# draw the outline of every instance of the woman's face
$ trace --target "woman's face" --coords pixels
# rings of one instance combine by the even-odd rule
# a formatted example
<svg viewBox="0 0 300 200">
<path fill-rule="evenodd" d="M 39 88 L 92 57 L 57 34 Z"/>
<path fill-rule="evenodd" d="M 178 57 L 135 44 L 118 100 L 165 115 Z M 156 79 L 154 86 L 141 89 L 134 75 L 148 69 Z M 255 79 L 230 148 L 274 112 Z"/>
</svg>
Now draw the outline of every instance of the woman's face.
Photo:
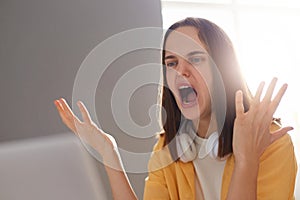
<svg viewBox="0 0 300 200">
<path fill-rule="evenodd" d="M 208 87 L 211 88 L 212 78 L 209 56 L 203 45 L 198 37 L 198 30 L 191 26 L 187 26 L 183 27 L 180 27 L 170 33 L 165 44 L 165 55 L 164 59 L 166 67 L 166 78 L 169 89 L 171 90 L 176 100 L 178 106 L 182 113 L 187 119 L 194 120 L 201 118 L 202 119 L 210 119 L 211 107 L 211 100 Z"/>
</svg>

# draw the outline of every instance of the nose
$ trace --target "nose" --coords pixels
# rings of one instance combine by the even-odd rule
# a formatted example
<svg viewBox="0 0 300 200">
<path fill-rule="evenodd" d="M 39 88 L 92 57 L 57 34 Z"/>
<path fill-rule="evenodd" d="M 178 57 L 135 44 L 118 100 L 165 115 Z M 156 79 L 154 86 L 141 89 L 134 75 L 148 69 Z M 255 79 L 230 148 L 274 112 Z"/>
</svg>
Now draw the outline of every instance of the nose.
<svg viewBox="0 0 300 200">
<path fill-rule="evenodd" d="M 184 59 L 183 59 L 179 61 L 178 65 L 176 71 L 177 69 L 178 75 L 180 75 L 185 77 L 189 77 L 191 73 L 190 70 L 190 63 L 188 62 Z"/>
</svg>

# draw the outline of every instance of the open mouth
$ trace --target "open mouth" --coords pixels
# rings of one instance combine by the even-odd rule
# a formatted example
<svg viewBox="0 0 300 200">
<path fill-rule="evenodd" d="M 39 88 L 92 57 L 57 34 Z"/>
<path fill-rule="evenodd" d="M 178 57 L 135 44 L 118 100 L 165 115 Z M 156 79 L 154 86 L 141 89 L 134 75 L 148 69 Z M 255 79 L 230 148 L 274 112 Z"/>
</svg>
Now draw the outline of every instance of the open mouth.
<svg viewBox="0 0 300 200">
<path fill-rule="evenodd" d="M 183 86 L 179 87 L 179 93 L 183 104 L 186 105 L 194 104 L 196 102 L 197 98 L 197 93 L 194 88 L 193 88 L 190 86 Z"/>
</svg>

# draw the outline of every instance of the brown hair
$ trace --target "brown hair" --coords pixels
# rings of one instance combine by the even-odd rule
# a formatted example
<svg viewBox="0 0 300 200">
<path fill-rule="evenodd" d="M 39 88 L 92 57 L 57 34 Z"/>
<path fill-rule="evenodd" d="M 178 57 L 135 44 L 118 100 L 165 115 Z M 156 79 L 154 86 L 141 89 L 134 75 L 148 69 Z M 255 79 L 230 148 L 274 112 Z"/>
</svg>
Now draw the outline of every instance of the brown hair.
<svg viewBox="0 0 300 200">
<path fill-rule="evenodd" d="M 178 159 L 174 138 L 179 129 L 182 116 L 171 91 L 168 89 L 166 79 L 166 72 L 164 60 L 165 52 L 165 43 L 170 33 L 180 27 L 187 26 L 195 27 L 198 31 L 198 37 L 206 49 L 216 67 L 211 67 L 216 69 L 221 76 L 223 85 L 225 90 L 226 108 L 225 121 L 221 118 L 223 110 L 217 106 L 219 106 L 218 99 L 218 95 L 222 94 L 219 87 L 214 87 L 211 94 L 212 100 L 216 106 L 214 109 L 215 112 L 219 130 L 219 147 L 218 156 L 223 157 L 232 152 L 232 142 L 234 121 L 236 116 L 235 107 L 235 94 L 237 90 L 242 90 L 244 95 L 244 102 L 245 112 L 249 109 L 251 99 L 253 98 L 240 70 L 240 69 L 232 43 L 229 38 L 223 30 L 215 24 L 205 19 L 197 18 L 187 18 L 177 22 L 170 27 L 167 31 L 164 38 L 162 54 L 163 74 L 162 101 L 162 108 L 166 111 L 161 110 L 160 115 L 161 120 L 166 119 L 165 123 L 162 122 L 165 136 L 165 145 L 168 145 L 172 156 L 174 160 Z M 212 81 L 218 81 L 214 76 Z M 213 70 L 213 76 L 215 75 Z"/>
</svg>

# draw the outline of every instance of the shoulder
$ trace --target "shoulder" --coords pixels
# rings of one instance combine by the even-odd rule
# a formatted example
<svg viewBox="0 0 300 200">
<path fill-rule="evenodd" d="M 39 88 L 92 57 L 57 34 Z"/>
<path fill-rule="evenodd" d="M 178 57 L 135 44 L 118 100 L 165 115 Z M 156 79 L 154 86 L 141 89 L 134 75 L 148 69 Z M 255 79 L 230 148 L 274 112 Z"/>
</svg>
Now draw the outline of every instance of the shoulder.
<svg viewBox="0 0 300 200">
<path fill-rule="evenodd" d="M 154 171 L 156 171 L 166 167 L 175 162 L 173 160 L 171 157 L 168 147 L 168 146 L 164 146 L 165 136 L 164 134 L 159 134 L 157 137 L 157 141 L 153 148 L 153 152 L 152 153 L 148 164 L 148 168 L 149 172 Z"/>
<path fill-rule="evenodd" d="M 164 146 L 165 138 L 165 134 L 163 133 L 159 133 L 157 136 L 157 141 L 153 148 L 154 153 L 156 151 L 157 151 L 161 150 Z"/>
<path fill-rule="evenodd" d="M 261 163 L 262 162 L 266 160 L 274 160 L 272 159 L 278 160 L 282 159 L 282 156 L 287 156 L 287 154 L 293 157 L 294 157 L 294 148 L 293 143 L 289 134 L 287 132 L 285 135 L 278 139 L 269 146 L 262 155 L 260 159 Z M 270 125 L 270 131 L 271 133 L 281 128 L 281 125 L 275 121 Z"/>
<path fill-rule="evenodd" d="M 271 144 L 265 151 L 262 155 L 260 159 L 260 164 L 258 178 L 258 197 L 262 198 L 272 196 L 271 200 L 275 198 L 284 199 L 293 199 L 293 196 L 297 171 L 297 163 L 294 151 L 294 147 L 290 136 L 287 132 L 286 134 Z M 281 127 L 277 124 L 272 124 L 270 128 L 271 132 Z"/>
<path fill-rule="evenodd" d="M 274 169 L 278 168 L 286 168 L 291 167 L 291 169 L 289 170 L 295 169 L 296 160 L 294 150 L 294 146 L 291 138 L 288 132 L 286 134 L 272 143 L 264 152 L 261 156 L 260 158 L 260 162 L 261 168 L 270 168 Z M 270 127 L 270 131 L 271 133 L 281 128 L 280 124 L 274 121 L 271 125 Z"/>
<path fill-rule="evenodd" d="M 293 143 L 289 134 L 288 133 L 283 136 L 271 144 L 264 152 L 260 158 L 260 163 L 261 167 L 269 168 L 273 168 L 288 167 L 288 165 L 294 165 L 290 167 L 292 167 L 296 164 L 296 160 L 295 156 Z"/>
</svg>

